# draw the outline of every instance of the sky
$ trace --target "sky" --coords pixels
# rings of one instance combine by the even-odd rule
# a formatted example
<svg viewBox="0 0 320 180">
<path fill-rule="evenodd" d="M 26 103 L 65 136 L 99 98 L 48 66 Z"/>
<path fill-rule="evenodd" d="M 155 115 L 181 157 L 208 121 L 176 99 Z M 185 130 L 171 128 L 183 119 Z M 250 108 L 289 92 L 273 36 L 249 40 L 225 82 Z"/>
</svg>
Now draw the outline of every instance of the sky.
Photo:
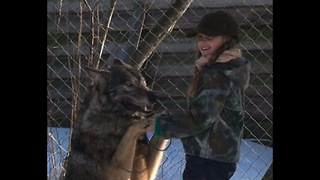
<svg viewBox="0 0 320 180">
<path fill-rule="evenodd" d="M 272 162 L 273 158 L 273 149 L 269 147 L 254 142 L 254 140 L 247 139 L 243 139 L 241 146 L 241 150 L 240 159 L 237 165 L 237 169 L 231 180 L 261 180 L 263 176 L 267 171 Z M 184 154 L 181 142 L 177 139 L 172 139 L 170 145 L 166 150 L 163 157 L 161 165 L 158 171 L 157 180 L 181 180 L 182 174 L 184 167 Z M 69 134 L 69 128 L 56 128 L 48 127 L 47 155 L 47 173 L 49 178 L 48 180 L 54 179 L 53 176 L 52 166 L 63 163 L 63 159 L 66 154 L 68 146 Z"/>
</svg>

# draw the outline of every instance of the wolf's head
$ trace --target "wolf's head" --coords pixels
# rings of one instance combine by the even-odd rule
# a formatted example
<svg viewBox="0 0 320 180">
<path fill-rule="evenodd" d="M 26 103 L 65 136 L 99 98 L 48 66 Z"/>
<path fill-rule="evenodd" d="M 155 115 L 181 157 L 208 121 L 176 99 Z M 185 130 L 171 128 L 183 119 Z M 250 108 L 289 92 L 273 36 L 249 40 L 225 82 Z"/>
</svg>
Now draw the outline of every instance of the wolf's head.
<svg viewBox="0 0 320 180">
<path fill-rule="evenodd" d="M 114 65 L 110 68 L 105 70 L 99 69 L 87 68 L 87 72 L 92 79 L 93 80 L 90 91 L 90 95 L 87 103 L 92 108 L 101 112 L 115 112 L 122 116 L 133 116 L 141 113 L 145 115 L 152 112 L 152 106 L 157 98 L 156 93 L 152 91 L 147 87 L 146 82 L 144 78 L 139 70 L 119 60 L 115 60 Z"/>
</svg>

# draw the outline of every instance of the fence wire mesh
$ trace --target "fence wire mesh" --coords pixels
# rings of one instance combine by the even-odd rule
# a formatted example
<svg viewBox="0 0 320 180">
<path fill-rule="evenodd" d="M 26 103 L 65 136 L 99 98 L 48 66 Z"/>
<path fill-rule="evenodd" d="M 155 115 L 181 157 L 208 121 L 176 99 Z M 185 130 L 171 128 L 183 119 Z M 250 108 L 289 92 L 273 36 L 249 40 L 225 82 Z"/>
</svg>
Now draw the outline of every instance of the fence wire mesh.
<svg viewBox="0 0 320 180">
<path fill-rule="evenodd" d="M 241 156 L 236 175 L 237 179 L 273 179 L 272 164 L 272 153 L 267 150 L 272 149 L 273 108 L 273 0 L 251 0 L 247 1 L 237 0 L 143 0 L 136 1 L 116 0 L 47 0 L 47 123 L 48 127 L 47 136 L 47 173 L 48 179 L 58 179 L 63 169 L 64 158 L 68 152 L 73 123 L 76 118 L 78 107 L 87 89 L 85 67 L 104 68 L 111 66 L 114 59 L 119 58 L 135 64 L 142 69 L 148 85 L 151 89 L 168 93 L 168 98 L 162 99 L 155 104 L 155 110 L 185 108 L 186 89 L 191 81 L 197 51 L 195 46 L 194 39 L 184 37 L 183 30 L 194 26 L 205 13 L 223 10 L 235 16 L 240 25 L 240 42 L 239 47 L 242 51 L 244 57 L 252 62 L 250 86 L 246 91 L 246 110 L 244 140 L 244 147 L 241 152 Z M 179 140 L 173 139 L 169 150 L 166 151 L 156 179 L 180 179 L 184 166 L 184 154 Z"/>
</svg>

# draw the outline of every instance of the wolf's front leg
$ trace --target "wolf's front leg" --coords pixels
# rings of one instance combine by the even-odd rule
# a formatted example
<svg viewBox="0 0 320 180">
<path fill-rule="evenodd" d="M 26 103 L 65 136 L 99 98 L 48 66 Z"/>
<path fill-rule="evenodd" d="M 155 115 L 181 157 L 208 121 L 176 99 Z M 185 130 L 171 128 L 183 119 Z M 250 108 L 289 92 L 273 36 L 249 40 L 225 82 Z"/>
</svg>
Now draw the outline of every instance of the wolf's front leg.
<svg viewBox="0 0 320 180">
<path fill-rule="evenodd" d="M 150 179 L 155 179 L 158 170 L 163 156 L 163 154 L 168 145 L 169 140 L 161 137 L 155 136 L 153 136 L 150 141 L 148 146 L 148 150 L 147 159 L 148 172 Z"/>
<path fill-rule="evenodd" d="M 111 161 L 111 166 L 113 167 L 109 169 L 109 170 L 114 172 L 110 173 L 114 175 L 114 177 L 110 177 L 110 178 L 117 179 L 121 177 L 122 180 L 122 178 L 126 180 L 131 178 L 131 174 L 133 170 L 133 162 L 136 148 L 137 140 L 144 132 L 144 130 L 147 125 L 147 121 L 145 120 L 139 120 L 139 121 L 135 123 L 131 126 L 129 127 L 121 141 L 117 147 L 116 151 Z"/>
</svg>

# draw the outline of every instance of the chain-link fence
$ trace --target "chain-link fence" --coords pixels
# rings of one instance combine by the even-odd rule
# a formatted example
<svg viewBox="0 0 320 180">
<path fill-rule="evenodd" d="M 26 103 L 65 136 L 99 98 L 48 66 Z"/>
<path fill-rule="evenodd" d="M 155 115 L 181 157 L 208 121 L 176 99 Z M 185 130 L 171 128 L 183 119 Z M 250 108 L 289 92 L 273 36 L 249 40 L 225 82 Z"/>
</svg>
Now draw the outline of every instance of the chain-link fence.
<svg viewBox="0 0 320 180">
<path fill-rule="evenodd" d="M 240 161 L 234 179 L 273 179 L 272 164 L 273 86 L 273 0 L 251 0 L 247 1 L 235 0 L 136 0 L 131 1 L 123 0 L 47 0 L 47 123 L 48 127 L 47 146 L 47 171 L 48 179 L 58 179 L 63 167 L 64 159 L 68 151 L 73 122 L 76 118 L 78 107 L 87 89 L 85 67 L 104 68 L 110 66 L 115 58 L 123 59 L 142 69 L 148 85 L 151 89 L 167 93 L 169 97 L 159 100 L 154 107 L 156 111 L 166 109 L 185 108 L 186 89 L 191 81 L 197 51 L 195 46 L 194 39 L 184 38 L 183 31 L 188 28 L 193 27 L 205 13 L 223 10 L 233 15 L 239 23 L 241 27 L 239 48 L 243 50 L 243 56 L 252 62 L 250 86 L 246 91 L 246 106 L 245 129 Z M 165 152 L 164 158 L 158 173 L 157 179 L 169 179 L 180 180 L 184 165 L 184 153 L 179 140 L 173 139 L 169 147 Z"/>
</svg>

